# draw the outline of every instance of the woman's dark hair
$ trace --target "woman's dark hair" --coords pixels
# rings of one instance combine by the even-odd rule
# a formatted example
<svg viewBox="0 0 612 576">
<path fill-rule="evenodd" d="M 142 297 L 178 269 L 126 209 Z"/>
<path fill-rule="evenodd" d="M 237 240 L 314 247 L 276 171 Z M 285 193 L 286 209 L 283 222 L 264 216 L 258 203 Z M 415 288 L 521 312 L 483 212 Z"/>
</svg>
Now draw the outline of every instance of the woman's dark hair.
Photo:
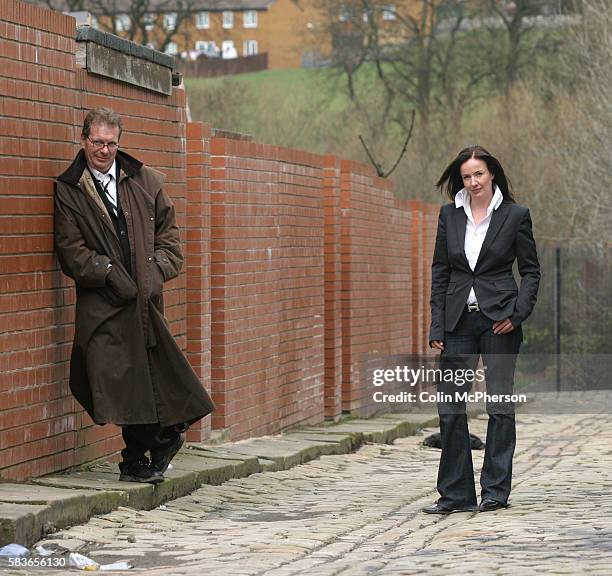
<svg viewBox="0 0 612 576">
<path fill-rule="evenodd" d="M 472 145 L 461 150 L 457 156 L 444 171 L 436 185 L 441 191 L 446 193 L 452 201 L 458 192 L 465 187 L 464 185 L 460 170 L 461 166 L 468 160 L 472 158 L 478 159 L 485 162 L 489 171 L 494 177 L 494 183 L 499 187 L 505 201 L 515 203 L 512 193 L 510 183 L 499 161 L 486 150 L 482 147 L 477 145 Z"/>
</svg>

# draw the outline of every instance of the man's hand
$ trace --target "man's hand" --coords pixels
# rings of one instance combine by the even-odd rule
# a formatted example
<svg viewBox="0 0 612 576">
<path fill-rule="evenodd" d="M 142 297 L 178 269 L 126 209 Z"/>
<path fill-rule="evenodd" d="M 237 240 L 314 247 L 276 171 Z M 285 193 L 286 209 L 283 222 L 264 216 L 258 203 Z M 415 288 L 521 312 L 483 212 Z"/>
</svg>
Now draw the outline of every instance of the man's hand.
<svg viewBox="0 0 612 576">
<path fill-rule="evenodd" d="M 136 298 L 138 294 L 138 287 L 134 281 L 120 264 L 116 264 L 111 266 L 107 273 L 106 280 L 108 288 L 115 297 L 112 303 L 117 306 L 122 305 Z"/>
<path fill-rule="evenodd" d="M 444 350 L 444 342 L 439 340 L 432 340 L 431 343 L 431 347 L 442 351 Z"/>
<path fill-rule="evenodd" d="M 495 322 L 492 327 L 494 334 L 506 334 L 514 330 L 516 328 L 508 318 L 504 320 Z"/>
</svg>

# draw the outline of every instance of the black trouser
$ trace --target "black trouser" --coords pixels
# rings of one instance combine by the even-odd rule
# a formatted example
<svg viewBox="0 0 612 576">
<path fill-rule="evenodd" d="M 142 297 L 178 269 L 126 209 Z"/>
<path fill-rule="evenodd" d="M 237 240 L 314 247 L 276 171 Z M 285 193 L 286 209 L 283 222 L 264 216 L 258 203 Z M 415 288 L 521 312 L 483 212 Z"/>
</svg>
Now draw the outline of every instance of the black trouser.
<svg viewBox="0 0 612 576">
<path fill-rule="evenodd" d="M 522 331 L 520 326 L 508 334 L 495 335 L 492 330 L 493 321 L 489 319 L 481 312 L 469 312 L 465 310 L 454 332 L 445 333 L 445 348 L 440 358 L 441 369 L 476 369 L 480 355 L 485 367 L 487 394 L 512 394 L 516 359 L 522 339 Z M 437 487 L 440 494 L 439 505 L 448 508 L 473 506 L 477 504 L 465 401 L 457 400 L 454 392 L 470 390 L 469 383 L 459 387 L 456 382 L 439 382 L 438 391 L 452 396 L 455 400 L 438 402 L 442 451 L 439 468 Z M 516 441 L 514 403 L 502 403 L 497 404 L 487 403 L 487 411 L 489 415 L 484 460 L 480 481 L 482 498 L 496 500 L 506 505 L 511 490 L 512 462 Z"/>
<path fill-rule="evenodd" d="M 147 451 L 162 449 L 172 445 L 180 434 L 185 431 L 187 425 L 179 425 L 167 427 L 163 427 L 158 424 L 128 425 L 122 426 L 122 435 L 126 446 L 121 453 L 123 459 L 120 466 L 128 466 L 133 463 L 142 460 Z"/>
</svg>

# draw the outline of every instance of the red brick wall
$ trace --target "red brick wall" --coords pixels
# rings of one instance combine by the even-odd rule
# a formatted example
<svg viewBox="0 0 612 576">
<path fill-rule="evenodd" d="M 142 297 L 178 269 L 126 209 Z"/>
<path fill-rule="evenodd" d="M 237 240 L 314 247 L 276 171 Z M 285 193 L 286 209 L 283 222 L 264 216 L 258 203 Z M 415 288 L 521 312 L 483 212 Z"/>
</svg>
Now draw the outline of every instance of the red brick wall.
<svg viewBox="0 0 612 576">
<path fill-rule="evenodd" d="M 0 478 L 20 479 L 56 471 L 116 453 L 122 446 L 117 427 L 95 427 L 70 395 L 67 380 L 74 314 L 74 288 L 59 270 L 52 249 L 52 182 L 76 154 L 84 110 L 105 104 L 124 115 L 123 148 L 167 175 L 166 187 L 176 205 L 186 259 L 183 274 L 167 286 L 165 303 L 173 332 L 218 407 L 214 414 L 189 430 L 189 441 L 206 440 L 213 429 L 234 439 L 272 433 L 292 425 L 337 418 L 343 410 L 366 415 L 374 410 L 360 370 L 365 353 L 385 355 L 426 351 L 431 256 L 437 221 L 437 206 L 395 201 L 391 182 L 377 178 L 369 168 L 331 156 L 326 157 L 261 144 L 213 131 L 206 124 L 186 122 L 184 91 L 176 88 L 170 97 L 92 75 L 75 67 L 74 20 L 30 5 L 0 0 Z"/>
<path fill-rule="evenodd" d="M 324 225 L 321 158 L 314 155 L 236 139 L 213 137 L 211 150 L 212 356 L 212 391 L 218 409 L 213 415 L 213 429 L 228 429 L 231 439 L 273 433 L 291 424 L 322 420 L 324 387 Z"/>
<path fill-rule="evenodd" d="M 187 123 L 187 200 L 186 233 L 187 317 L 187 356 L 192 366 L 209 392 L 211 384 L 210 328 L 211 323 L 210 284 L 210 226 L 211 222 L 210 205 L 210 147 L 211 131 L 210 126 L 200 123 Z M 210 435 L 211 417 L 209 416 L 190 427 L 188 434 L 188 441 L 202 441 Z"/>
<path fill-rule="evenodd" d="M 212 415 L 213 429 L 229 429 L 231 437 L 244 437 L 256 428 L 261 435 L 271 431 L 271 426 L 258 426 L 257 419 L 276 413 L 278 392 L 279 347 L 278 329 L 280 310 L 278 295 L 279 272 L 278 203 L 278 176 L 270 160 L 266 161 L 263 146 L 244 141 L 213 137 L 211 148 L 211 367 L 213 398 L 218 408 Z"/>
<path fill-rule="evenodd" d="M 0 476 L 11 478 L 25 477 L 67 467 L 73 463 L 76 440 L 74 431 L 78 420 L 66 381 L 67 367 L 66 362 L 71 341 L 74 297 L 56 265 L 53 253 L 52 182 L 74 152 L 75 126 L 78 97 L 75 90 L 74 49 L 74 22 L 71 18 L 12 1 L 1 1 L 0 7 L 0 235 Z"/>
<path fill-rule="evenodd" d="M 185 115 L 183 90 L 176 90 L 171 98 L 87 74 L 75 67 L 75 24 L 72 18 L 27 4 L 6 0 L 0 2 L 0 477 L 23 478 L 62 469 L 117 451 L 122 443 L 114 426 L 96 427 L 73 399 L 67 386 L 68 365 L 73 329 L 74 288 L 58 269 L 52 246 L 53 179 L 66 168 L 78 150 L 77 143 L 85 109 L 102 105 L 113 107 L 124 116 L 125 128 L 121 146 L 167 174 L 167 188 L 176 203 L 179 225 L 185 229 L 186 192 L 185 187 Z M 168 286 L 167 311 L 174 332 L 182 346 L 186 345 L 186 278 L 184 274 Z"/>
<path fill-rule="evenodd" d="M 325 317 L 324 296 L 324 230 L 323 165 L 321 157 L 303 152 L 280 148 L 278 152 L 279 184 L 279 221 L 280 265 L 279 290 L 280 294 L 279 343 L 280 364 L 279 369 L 280 384 L 279 411 L 274 425 L 277 430 L 298 423 L 320 422 L 324 416 L 324 323 Z"/>
<path fill-rule="evenodd" d="M 363 379 L 363 364 L 366 354 L 387 355 L 403 354 L 411 351 L 412 340 L 410 327 L 411 323 L 412 297 L 410 237 L 411 231 L 411 213 L 400 207 L 394 197 L 391 183 L 375 176 L 373 169 L 344 160 L 341 167 L 342 310 L 343 410 L 358 414 L 370 414 L 377 409 Z"/>
</svg>

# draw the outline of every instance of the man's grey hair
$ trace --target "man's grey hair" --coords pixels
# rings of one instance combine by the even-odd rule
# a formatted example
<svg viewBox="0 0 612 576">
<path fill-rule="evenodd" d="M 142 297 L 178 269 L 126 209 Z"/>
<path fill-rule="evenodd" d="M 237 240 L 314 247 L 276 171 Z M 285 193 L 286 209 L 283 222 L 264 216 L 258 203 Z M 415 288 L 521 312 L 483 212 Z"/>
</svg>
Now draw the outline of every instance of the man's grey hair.
<svg viewBox="0 0 612 576">
<path fill-rule="evenodd" d="M 109 108 L 102 107 L 100 108 L 92 109 L 87 114 L 84 120 L 82 131 L 82 135 L 87 138 L 90 134 L 91 126 L 95 124 L 100 124 L 112 127 L 119 127 L 119 136 L 121 136 L 122 130 L 122 120 L 120 115 Z"/>
</svg>

